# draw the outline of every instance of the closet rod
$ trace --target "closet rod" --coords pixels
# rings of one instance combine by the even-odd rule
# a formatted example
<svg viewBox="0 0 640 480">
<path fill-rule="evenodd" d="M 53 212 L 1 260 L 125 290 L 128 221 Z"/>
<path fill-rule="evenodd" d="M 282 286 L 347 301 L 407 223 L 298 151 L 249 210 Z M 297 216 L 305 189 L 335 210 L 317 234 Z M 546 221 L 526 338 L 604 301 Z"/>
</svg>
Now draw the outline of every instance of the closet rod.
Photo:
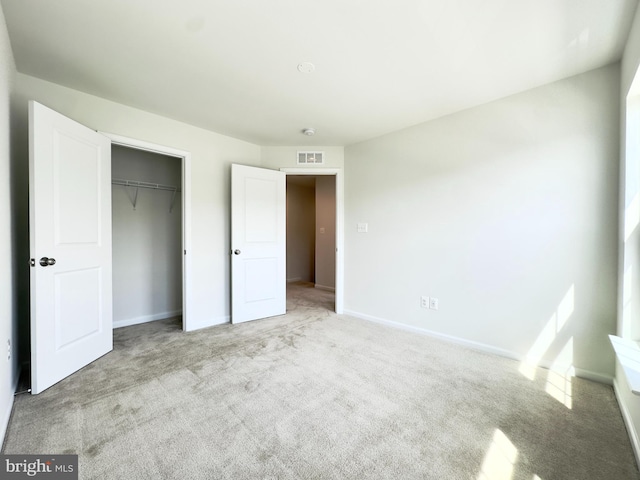
<svg viewBox="0 0 640 480">
<path fill-rule="evenodd" d="M 112 179 L 112 184 L 117 185 L 154 189 L 163 190 L 176 191 L 180 190 L 175 186 L 165 185 L 139 181 L 118 179 Z"/>
<path fill-rule="evenodd" d="M 112 185 L 119 185 L 127 187 L 134 187 L 136 190 L 133 198 L 130 198 L 134 210 L 136 210 L 138 191 L 139 188 L 144 188 L 160 190 L 170 191 L 174 192 L 173 193 L 169 209 L 169 213 L 171 213 L 174 205 L 176 196 L 176 192 L 181 191 L 175 186 L 165 185 L 131 180 L 117 179 L 112 179 Z"/>
</svg>

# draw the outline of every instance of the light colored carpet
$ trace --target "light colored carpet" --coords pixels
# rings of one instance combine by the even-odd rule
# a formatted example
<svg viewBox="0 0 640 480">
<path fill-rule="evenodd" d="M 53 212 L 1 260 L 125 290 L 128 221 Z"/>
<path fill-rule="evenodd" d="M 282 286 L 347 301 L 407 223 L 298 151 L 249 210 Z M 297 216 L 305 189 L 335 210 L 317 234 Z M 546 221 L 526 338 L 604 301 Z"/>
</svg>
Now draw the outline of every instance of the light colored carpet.
<svg viewBox="0 0 640 480">
<path fill-rule="evenodd" d="M 520 373 L 517 362 L 472 351 L 451 344 L 332 313 L 333 295 L 300 283 L 289 292 L 288 315 L 234 326 L 226 325 L 191 333 L 181 333 L 179 319 L 116 329 L 114 351 L 37 396 L 24 395 L 17 397 L 2 453 L 79 453 L 81 479 L 416 479 L 531 480 L 640 479 L 620 413 L 611 387 L 575 378 L 564 394 L 571 408 L 548 393 L 547 371 L 539 369 L 533 382 Z"/>
</svg>

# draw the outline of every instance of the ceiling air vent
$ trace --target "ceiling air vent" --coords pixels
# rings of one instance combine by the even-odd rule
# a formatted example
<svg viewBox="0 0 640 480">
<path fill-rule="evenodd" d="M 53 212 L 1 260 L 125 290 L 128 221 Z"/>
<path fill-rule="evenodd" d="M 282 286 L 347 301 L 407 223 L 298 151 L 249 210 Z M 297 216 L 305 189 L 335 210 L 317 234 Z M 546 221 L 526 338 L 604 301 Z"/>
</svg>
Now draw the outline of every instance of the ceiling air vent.
<svg viewBox="0 0 640 480">
<path fill-rule="evenodd" d="M 300 165 L 315 165 L 324 164 L 324 152 L 318 151 L 298 151 L 297 164 Z"/>
</svg>

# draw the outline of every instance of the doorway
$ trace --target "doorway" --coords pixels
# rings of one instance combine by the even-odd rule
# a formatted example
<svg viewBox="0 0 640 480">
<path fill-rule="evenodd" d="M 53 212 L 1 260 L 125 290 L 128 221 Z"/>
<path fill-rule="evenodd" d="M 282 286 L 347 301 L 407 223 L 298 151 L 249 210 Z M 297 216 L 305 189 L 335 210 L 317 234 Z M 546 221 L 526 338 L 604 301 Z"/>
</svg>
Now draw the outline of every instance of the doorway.
<svg viewBox="0 0 640 480">
<path fill-rule="evenodd" d="M 137 311 L 123 308 L 117 312 L 116 307 L 122 298 L 116 294 L 116 275 L 114 269 L 114 327 L 137 324 L 182 314 L 182 330 L 191 331 L 202 327 L 191 316 L 191 293 L 189 287 L 191 283 L 191 203 L 190 199 L 191 179 L 191 152 L 118 135 L 100 132 L 111 140 L 112 151 L 134 158 L 141 157 L 122 169 L 112 172 L 112 180 L 132 180 L 145 181 L 153 186 L 169 187 L 169 189 L 153 188 L 138 188 L 136 197 L 136 190 L 133 186 L 113 185 L 111 190 L 120 189 L 120 200 L 128 211 L 128 215 L 145 218 L 140 209 L 152 208 L 157 210 L 156 215 L 163 215 L 165 221 L 146 233 L 147 237 L 152 233 L 153 242 L 165 243 L 164 248 L 173 252 L 171 257 L 155 256 L 144 252 L 146 266 L 138 262 L 139 269 L 144 273 L 137 273 L 149 279 L 150 272 L 165 271 L 174 278 L 150 279 L 157 284 L 143 293 L 144 298 L 135 300 Z M 164 167 L 158 177 L 128 178 L 124 175 L 147 175 L 160 167 L 164 161 Z M 171 240 L 159 237 L 171 225 Z M 153 307 L 144 312 L 139 303 Z M 132 258 L 125 245 L 124 257 Z M 171 262 L 171 265 L 161 265 L 164 261 Z M 114 248 L 114 261 L 121 261 L 116 259 L 116 251 Z M 119 172 L 126 178 L 118 178 Z M 151 264 L 156 270 L 148 269 Z"/>
<path fill-rule="evenodd" d="M 288 174 L 287 182 L 287 283 L 290 288 L 304 286 L 310 287 L 332 293 L 330 309 L 336 311 L 335 293 L 336 289 L 336 219 L 337 215 L 336 200 L 336 175 L 302 175 Z M 324 294 L 322 303 L 326 305 L 327 295 Z"/>
<path fill-rule="evenodd" d="M 182 316 L 182 231 L 181 158 L 119 145 L 111 145 L 112 197 L 113 328 Z"/>
</svg>

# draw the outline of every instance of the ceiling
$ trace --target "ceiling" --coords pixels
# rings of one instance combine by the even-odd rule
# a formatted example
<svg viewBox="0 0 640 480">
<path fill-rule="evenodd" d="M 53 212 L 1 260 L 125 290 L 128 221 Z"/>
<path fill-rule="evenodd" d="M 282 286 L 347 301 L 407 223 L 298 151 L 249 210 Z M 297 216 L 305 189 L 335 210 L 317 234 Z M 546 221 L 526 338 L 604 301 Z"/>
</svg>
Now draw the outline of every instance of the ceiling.
<svg viewBox="0 0 640 480">
<path fill-rule="evenodd" d="M 638 0 L 288 0 L 0 0 L 19 72 L 260 145 L 335 146 L 352 144 L 615 62 L 620 59 Z M 316 67 L 312 73 L 298 72 L 299 63 L 310 62 Z M 301 134 L 309 126 L 317 130 L 313 138 Z"/>
</svg>

